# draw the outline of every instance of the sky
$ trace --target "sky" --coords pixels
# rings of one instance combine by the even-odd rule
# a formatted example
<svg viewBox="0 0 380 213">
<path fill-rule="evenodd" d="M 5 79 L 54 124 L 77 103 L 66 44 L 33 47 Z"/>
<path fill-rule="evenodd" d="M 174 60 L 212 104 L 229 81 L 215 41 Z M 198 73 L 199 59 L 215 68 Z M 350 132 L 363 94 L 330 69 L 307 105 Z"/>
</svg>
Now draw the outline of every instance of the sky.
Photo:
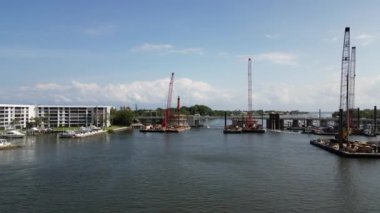
<svg viewBox="0 0 380 213">
<path fill-rule="evenodd" d="M 1 78 L 0 104 L 100 105 L 125 106 L 142 109 L 166 108 L 170 76 L 174 71 L 173 108 L 179 95 L 183 106 L 202 104 L 218 110 L 248 110 L 248 57 L 252 58 L 253 109 L 275 110 L 336 111 L 339 105 L 341 62 L 344 32 L 345 27 L 350 27 L 351 46 L 357 46 L 356 61 L 355 107 L 370 108 L 380 103 L 380 62 L 379 57 L 380 37 L 380 1 L 374 0 L 264 0 L 112 0 L 108 1 L 94 0 L 34 0 L 0 0 L 0 74 Z"/>
</svg>

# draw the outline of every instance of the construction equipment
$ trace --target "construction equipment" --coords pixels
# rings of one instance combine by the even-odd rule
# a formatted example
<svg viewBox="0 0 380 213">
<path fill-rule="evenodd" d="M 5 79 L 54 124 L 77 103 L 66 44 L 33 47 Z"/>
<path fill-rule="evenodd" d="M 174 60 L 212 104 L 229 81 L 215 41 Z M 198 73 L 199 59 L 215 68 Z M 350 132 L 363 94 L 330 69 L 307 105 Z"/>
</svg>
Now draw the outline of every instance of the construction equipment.
<svg viewBox="0 0 380 213">
<path fill-rule="evenodd" d="M 354 109 L 355 89 L 355 81 L 356 73 L 355 69 L 356 63 L 356 47 L 352 47 L 352 49 L 350 47 L 350 28 L 346 26 L 344 37 L 342 57 L 341 72 L 340 99 L 340 104 L 339 109 L 345 112 L 342 114 L 343 120 L 342 124 L 347 134 L 341 134 L 343 140 L 347 140 L 350 130 L 353 126 L 352 118 Z M 351 58 L 350 55 L 350 49 L 351 49 Z"/>
<path fill-rule="evenodd" d="M 171 74 L 171 78 L 170 80 L 168 93 L 167 104 L 165 112 L 165 115 L 164 120 L 162 126 L 164 127 L 168 127 L 170 123 L 171 117 L 172 116 L 171 109 L 172 95 L 173 89 L 174 77 L 174 73 Z"/>
<path fill-rule="evenodd" d="M 349 77 L 349 109 L 354 109 L 355 105 L 355 87 L 356 69 L 356 48 L 354 45 L 351 50 L 351 59 Z"/>
<path fill-rule="evenodd" d="M 340 98 L 340 104 L 339 109 L 347 110 L 349 105 L 348 100 L 348 93 L 349 89 L 348 88 L 349 80 L 350 60 L 350 28 L 346 26 L 345 30 L 343 47 L 341 67 L 341 77 Z"/>
<path fill-rule="evenodd" d="M 353 114 L 355 110 L 354 108 L 355 106 L 355 86 L 356 70 L 355 72 L 356 66 L 356 47 L 352 47 L 351 52 L 351 59 L 349 72 L 348 76 L 349 80 L 349 83 L 348 88 L 349 86 L 348 95 L 348 101 L 349 125 L 350 128 L 354 128 L 353 119 Z M 359 128 L 359 126 L 356 127 Z"/>
<path fill-rule="evenodd" d="M 180 96 L 178 96 L 177 101 L 177 126 L 180 126 Z"/>
<path fill-rule="evenodd" d="M 252 128 L 254 126 L 254 122 L 252 112 L 252 61 L 250 57 L 248 60 L 248 110 L 247 115 L 248 113 L 248 118 L 246 122 L 246 126 L 249 128 Z"/>
</svg>

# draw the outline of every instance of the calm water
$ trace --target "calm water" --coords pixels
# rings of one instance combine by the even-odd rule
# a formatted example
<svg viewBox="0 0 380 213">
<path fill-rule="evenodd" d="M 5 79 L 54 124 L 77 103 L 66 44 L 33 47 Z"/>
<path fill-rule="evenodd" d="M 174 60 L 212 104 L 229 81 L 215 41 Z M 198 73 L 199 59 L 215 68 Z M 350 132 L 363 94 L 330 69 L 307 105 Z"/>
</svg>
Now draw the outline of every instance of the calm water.
<svg viewBox="0 0 380 213">
<path fill-rule="evenodd" d="M 81 139 L 58 139 L 53 135 L 34 137 L 29 137 L 22 142 L 27 146 L 21 149 L 0 151 L 0 212 L 179 212 L 183 211 L 204 212 L 368 212 L 380 212 L 380 160 L 343 159 L 312 146 L 308 143 L 314 136 L 292 133 L 267 133 L 263 135 L 223 135 L 219 123 L 210 122 L 211 129 L 196 129 L 180 134 L 144 134 L 137 132 L 108 134 Z"/>
</svg>

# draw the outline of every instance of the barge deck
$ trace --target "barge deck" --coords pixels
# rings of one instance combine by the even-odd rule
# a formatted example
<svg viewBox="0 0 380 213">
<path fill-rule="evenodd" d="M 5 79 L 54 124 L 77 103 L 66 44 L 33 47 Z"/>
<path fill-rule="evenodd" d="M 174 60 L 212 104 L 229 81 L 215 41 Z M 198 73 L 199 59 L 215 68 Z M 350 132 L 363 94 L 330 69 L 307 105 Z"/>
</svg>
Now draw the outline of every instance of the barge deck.
<svg viewBox="0 0 380 213">
<path fill-rule="evenodd" d="M 318 139 L 316 140 L 312 140 L 311 139 L 310 144 L 325 150 L 331 153 L 333 153 L 339 156 L 349 158 L 380 158 L 380 153 L 378 152 L 378 148 L 380 147 L 375 146 L 377 147 L 372 146 L 372 148 L 369 146 L 367 146 L 367 152 L 357 152 L 359 151 L 354 152 L 350 152 L 342 150 L 339 150 L 338 146 L 336 145 L 332 146 L 328 143 L 327 143 L 323 140 Z"/>
</svg>

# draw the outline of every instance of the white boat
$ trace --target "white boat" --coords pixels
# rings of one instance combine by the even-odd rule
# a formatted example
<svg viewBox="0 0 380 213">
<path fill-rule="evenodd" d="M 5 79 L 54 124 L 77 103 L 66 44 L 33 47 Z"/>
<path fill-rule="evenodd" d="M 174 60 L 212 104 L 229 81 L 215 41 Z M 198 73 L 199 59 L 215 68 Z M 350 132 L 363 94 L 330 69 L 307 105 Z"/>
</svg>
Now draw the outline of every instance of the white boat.
<svg viewBox="0 0 380 213">
<path fill-rule="evenodd" d="M 6 130 L 2 135 L 3 137 L 8 138 L 22 138 L 26 135 L 25 134 L 20 132 L 17 130 Z"/>
<path fill-rule="evenodd" d="M 95 135 L 100 133 L 104 133 L 107 131 L 100 129 L 98 130 L 92 130 L 84 132 L 81 132 L 81 131 L 75 134 L 75 137 L 79 138 Z"/>
<path fill-rule="evenodd" d="M 101 133 L 105 133 L 106 131 L 99 128 L 97 129 L 93 129 L 82 127 L 81 126 L 80 130 L 76 131 L 69 130 L 59 134 L 58 137 L 61 138 L 80 138 L 89 136 L 94 135 Z"/>
<path fill-rule="evenodd" d="M 90 131 L 97 131 L 101 130 L 101 128 L 93 125 L 92 125 L 89 127 Z"/>
<path fill-rule="evenodd" d="M 76 137 L 76 132 L 75 132 L 71 130 L 68 130 L 64 132 L 59 134 L 58 137 L 61 138 L 72 138 Z"/>
<path fill-rule="evenodd" d="M 6 139 L 0 139 L 0 148 L 10 147 L 12 145 L 9 141 L 8 143 Z"/>
</svg>

